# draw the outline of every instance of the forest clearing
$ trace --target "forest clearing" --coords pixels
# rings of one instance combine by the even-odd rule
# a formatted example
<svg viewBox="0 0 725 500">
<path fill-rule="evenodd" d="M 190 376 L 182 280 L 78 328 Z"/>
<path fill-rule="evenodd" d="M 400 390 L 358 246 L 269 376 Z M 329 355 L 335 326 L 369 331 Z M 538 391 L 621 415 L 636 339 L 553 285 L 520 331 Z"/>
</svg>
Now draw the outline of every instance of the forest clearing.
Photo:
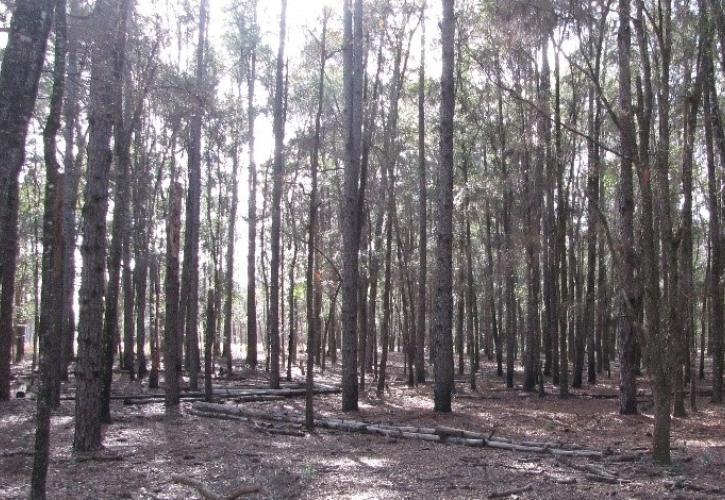
<svg viewBox="0 0 725 500">
<path fill-rule="evenodd" d="M 725 260 L 725 0 L 0 0 L 0 497 L 16 499 L 447 498 L 725 498 Z"/>
</svg>

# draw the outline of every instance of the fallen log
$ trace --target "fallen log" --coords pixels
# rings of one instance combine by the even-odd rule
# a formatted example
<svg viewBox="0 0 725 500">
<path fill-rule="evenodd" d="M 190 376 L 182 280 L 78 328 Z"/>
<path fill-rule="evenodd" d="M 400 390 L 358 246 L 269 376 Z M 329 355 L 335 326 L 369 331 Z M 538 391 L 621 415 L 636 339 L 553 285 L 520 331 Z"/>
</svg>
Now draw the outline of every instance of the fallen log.
<svg viewBox="0 0 725 500">
<path fill-rule="evenodd" d="M 301 397 L 306 395 L 306 389 L 238 389 L 215 392 L 213 396 L 215 400 L 224 400 L 231 399 L 238 402 L 248 402 L 273 401 L 296 397 Z M 123 396 L 123 405 L 132 405 L 151 404 L 164 402 L 164 395 L 158 394 L 144 394 L 136 396 Z M 181 401 L 202 401 L 207 398 L 203 392 L 197 393 L 186 393 L 180 396 Z M 314 395 L 336 394 L 340 393 L 342 389 L 323 387 L 314 390 Z"/>
<path fill-rule="evenodd" d="M 604 457 L 609 451 L 605 451 L 579 448 L 575 449 L 566 449 L 562 447 L 544 446 L 533 446 L 514 443 L 501 439 L 493 440 L 482 434 L 464 430 L 445 427 L 429 428 L 419 428 L 408 426 L 399 427 L 394 425 L 374 424 L 359 421 L 335 418 L 324 419 L 320 418 L 315 421 L 316 427 L 348 432 L 357 432 L 382 435 L 391 438 L 417 439 L 427 441 L 435 441 L 468 446 L 481 447 L 487 447 L 511 451 L 533 453 L 547 453 L 557 456 L 564 456 L 583 457 L 597 459 Z M 304 424 L 303 416 L 284 413 L 266 412 L 238 406 L 202 402 L 192 404 L 192 412 L 201 416 L 223 415 L 251 419 Z"/>
</svg>

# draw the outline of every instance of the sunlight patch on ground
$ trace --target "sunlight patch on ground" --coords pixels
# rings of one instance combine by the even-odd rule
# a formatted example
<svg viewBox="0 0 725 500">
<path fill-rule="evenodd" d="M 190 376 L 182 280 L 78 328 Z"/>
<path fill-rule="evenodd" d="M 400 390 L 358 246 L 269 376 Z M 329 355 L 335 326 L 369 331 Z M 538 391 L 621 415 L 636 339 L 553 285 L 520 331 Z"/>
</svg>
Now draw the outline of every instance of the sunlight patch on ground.
<svg viewBox="0 0 725 500">
<path fill-rule="evenodd" d="M 369 467 L 380 468 L 386 465 L 388 462 L 388 460 L 371 457 L 362 457 L 358 460 Z"/>
<path fill-rule="evenodd" d="M 400 495 L 395 492 L 388 489 L 380 488 L 373 488 L 363 491 L 357 492 L 346 495 L 336 496 L 328 496 L 327 499 L 333 500 L 370 500 L 390 498 L 400 498 Z"/>
<path fill-rule="evenodd" d="M 386 465 L 388 460 L 371 457 L 363 457 L 352 459 L 353 458 L 342 457 L 344 458 L 330 459 L 321 461 L 320 464 L 324 467 L 333 469 L 339 472 L 358 468 L 362 466 L 373 468 L 380 468 Z"/>
</svg>

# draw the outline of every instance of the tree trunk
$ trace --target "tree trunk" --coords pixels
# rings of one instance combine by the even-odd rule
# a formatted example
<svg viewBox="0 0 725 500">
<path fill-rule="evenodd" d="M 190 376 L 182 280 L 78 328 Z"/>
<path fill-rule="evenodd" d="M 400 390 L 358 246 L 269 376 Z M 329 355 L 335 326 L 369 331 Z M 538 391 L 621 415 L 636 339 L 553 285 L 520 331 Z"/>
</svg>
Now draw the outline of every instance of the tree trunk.
<svg viewBox="0 0 725 500">
<path fill-rule="evenodd" d="M 151 283 L 150 287 L 152 296 L 151 306 L 149 312 L 151 369 L 149 373 L 149 379 L 148 384 L 150 389 L 158 388 L 160 361 L 159 330 L 160 314 L 160 281 L 158 260 L 156 255 L 152 255 L 149 266 L 149 270 Z"/>
<path fill-rule="evenodd" d="M 59 171 L 60 166 L 56 156 L 56 138 L 61 126 L 61 115 L 64 90 L 67 46 L 66 5 L 65 0 L 55 0 L 55 42 L 53 80 L 48 118 L 43 133 L 46 170 L 46 182 L 43 221 L 43 250 L 41 304 L 39 331 L 35 334 L 39 336 L 40 372 L 37 400 L 36 427 L 30 499 L 46 499 L 46 481 L 49 457 L 51 408 L 59 402 L 59 379 L 61 336 L 63 332 L 62 324 L 63 274 L 63 221 L 62 217 L 63 201 L 63 175 Z"/>
<path fill-rule="evenodd" d="M 75 288 L 76 264 L 75 258 L 76 246 L 76 211 L 79 184 L 85 149 L 85 139 L 82 134 L 75 134 L 79 112 L 80 77 L 79 72 L 79 27 L 71 22 L 68 27 L 68 42 L 66 95 L 63 112 L 64 118 L 64 137 L 65 147 L 63 163 L 64 171 L 63 203 L 64 269 L 63 273 L 64 281 L 63 285 L 61 357 L 60 376 L 61 380 L 68 380 L 68 366 L 74 355 L 75 318 L 73 307 Z M 79 0 L 72 0 L 70 4 L 70 14 L 79 15 L 80 11 Z M 77 143 L 79 153 L 74 155 L 74 147 Z"/>
<path fill-rule="evenodd" d="M 8 42 L 4 50 L 0 75 L 0 156 L 3 160 L 0 170 L 0 226 L 4 227 L 0 257 L 0 400 L 7 400 L 10 396 L 10 373 L 14 289 L 16 268 L 18 219 L 18 178 L 25 159 L 25 143 L 28 125 L 34 109 L 38 88 L 38 84 L 44 61 L 47 38 L 52 24 L 54 0 L 27 0 L 16 3 L 8 34 Z"/>
<path fill-rule="evenodd" d="M 394 209 L 394 203 L 392 199 L 393 186 L 392 172 L 389 171 L 389 184 L 387 198 L 387 213 L 385 225 L 385 246 L 384 269 L 383 298 L 382 296 L 383 316 L 381 327 L 381 344 L 382 350 L 379 364 L 377 390 L 379 396 L 383 397 L 386 385 L 386 378 L 387 362 L 392 321 L 391 318 L 391 257 L 392 235 L 392 222 Z"/>
<path fill-rule="evenodd" d="M 256 112 L 254 102 L 254 91 L 256 83 L 256 37 L 252 37 L 252 41 L 248 57 L 247 94 L 248 141 L 249 157 L 249 182 L 248 229 L 247 276 L 247 347 L 246 358 L 247 364 L 255 370 L 258 362 L 257 355 L 257 344 L 258 340 L 257 329 L 256 284 L 256 249 L 257 227 L 256 201 L 257 179 L 255 156 L 255 124 Z M 252 29 L 256 29 L 257 17 L 257 4 L 256 0 L 253 3 L 253 24 Z"/>
<path fill-rule="evenodd" d="M 282 9 L 280 21 L 279 43 L 276 64 L 276 85 L 274 101 L 274 135 L 275 139 L 271 217 L 272 217 L 270 238 L 271 248 L 270 279 L 270 370 L 270 388 L 279 388 L 280 324 L 280 316 L 279 312 L 280 302 L 280 237 L 281 215 L 280 209 L 284 177 L 284 101 L 284 65 L 286 33 L 286 0 L 281 0 Z"/>
<path fill-rule="evenodd" d="M 697 127 L 697 118 L 702 92 L 704 73 L 700 67 L 694 85 L 690 85 L 689 68 L 693 58 L 685 59 L 685 87 L 686 91 L 683 101 L 683 141 L 682 164 L 682 183 L 683 201 L 681 214 L 680 281 L 679 298 L 682 315 L 682 343 L 680 347 L 680 353 L 688 358 L 684 360 L 686 367 L 689 363 L 690 372 L 681 374 L 690 378 L 690 402 L 692 411 L 697 411 L 697 376 L 695 372 L 696 362 L 696 350 L 694 340 L 695 331 L 694 322 L 693 253 L 693 160 L 695 145 L 695 135 Z M 683 400 L 680 408 L 676 395 L 674 416 L 682 416 L 686 414 Z M 705 22 L 706 18 L 703 12 L 700 25 L 701 37 L 706 27 Z M 692 348 L 691 353 L 687 353 L 690 345 Z"/>
<path fill-rule="evenodd" d="M 126 49 L 126 25 L 128 18 L 128 0 L 124 0 L 120 14 L 121 24 L 113 53 L 113 80 L 112 84 L 113 100 L 112 110 L 114 119 L 114 154 L 116 171 L 115 182 L 116 187 L 108 262 L 107 267 L 109 276 L 106 294 L 102 344 L 103 353 L 102 366 L 101 417 L 104 423 L 110 423 L 110 394 L 112 382 L 113 362 L 115 348 L 118 335 L 118 304 L 120 288 L 120 278 L 124 239 L 127 233 L 129 202 L 130 136 L 127 132 L 124 117 L 123 87 L 126 69 L 125 53 Z M 121 367 L 125 368 L 124 360 L 121 360 Z"/>
<path fill-rule="evenodd" d="M 216 322 L 215 317 L 215 295 L 213 289 L 209 289 L 207 295 L 206 326 L 204 340 L 204 392 L 206 401 L 211 401 L 213 397 L 212 381 L 213 375 L 213 363 L 212 359 L 213 353 L 213 340 L 215 337 Z"/>
<path fill-rule="evenodd" d="M 106 254 L 106 217 L 108 205 L 108 186 L 112 155 L 110 143 L 114 115 L 112 106 L 108 105 L 116 100 L 113 88 L 113 56 L 111 44 L 99 43 L 94 45 L 91 54 L 91 77 L 89 115 L 88 173 L 82 213 L 84 231 L 81 252 L 83 259 L 83 269 L 79 294 L 78 355 L 76 370 L 77 389 L 76 396 L 74 451 L 94 451 L 101 447 L 102 336 Z M 118 28 L 118 32 L 125 31 L 125 27 L 117 27 L 118 14 L 111 0 L 99 0 L 94 8 L 93 17 L 96 22 L 94 36 L 100 41 Z"/>
<path fill-rule="evenodd" d="M 172 171 L 172 183 L 169 193 L 169 201 L 166 250 L 166 267 L 165 290 L 166 301 L 165 308 L 164 366 L 165 405 L 171 409 L 178 407 L 179 403 L 179 387 L 180 364 L 178 344 L 181 340 L 182 333 L 180 327 L 181 319 L 179 315 L 180 311 L 179 290 L 179 261 L 182 189 L 181 184 L 175 181 L 175 173 Z"/>
<path fill-rule="evenodd" d="M 180 297 L 184 299 L 180 303 L 181 324 L 183 325 L 185 353 L 185 364 L 189 371 L 189 384 L 191 390 L 198 390 L 198 374 L 200 362 L 198 339 L 199 239 L 201 187 L 201 138 L 204 109 L 205 58 L 206 31 L 208 4 L 207 0 L 200 0 L 199 27 L 196 55 L 195 93 L 192 97 L 192 111 L 189 120 L 188 170 L 189 175 L 186 208 L 186 225 L 184 245 L 183 270 Z"/>
<path fill-rule="evenodd" d="M 725 140 L 719 107 L 714 75 L 714 63 L 708 49 L 705 49 L 706 56 L 705 69 L 706 73 L 704 111 L 707 147 L 708 209 L 710 217 L 709 225 L 711 251 L 710 256 L 710 298 L 709 302 L 710 310 L 709 329 L 713 361 L 712 368 L 712 403 L 722 403 L 723 373 L 723 311 L 721 287 L 722 263 L 722 241 L 720 219 L 720 201 L 718 195 L 720 188 L 715 169 L 713 146 L 713 135 L 720 154 L 720 164 L 725 166 Z"/>
<path fill-rule="evenodd" d="M 424 0 L 421 10 L 421 48 L 418 89 L 418 165 L 419 187 L 419 251 L 417 307 L 415 361 L 415 377 L 417 383 L 425 383 L 425 355 L 426 305 L 427 267 L 427 193 L 425 145 L 425 46 L 426 42 L 425 27 L 425 11 L 426 5 Z"/>
<path fill-rule="evenodd" d="M 361 194 L 360 183 L 360 139 L 362 119 L 362 41 L 363 13 L 362 0 L 355 0 L 354 15 L 352 7 L 352 0 L 344 0 L 343 70 L 344 104 L 344 114 L 343 118 L 345 143 L 344 164 L 344 178 L 342 211 L 343 255 L 342 344 L 343 358 L 342 383 L 343 387 L 342 406 L 343 411 L 356 411 L 358 407 L 357 354 L 357 300 L 359 245 L 361 220 L 360 207 Z"/>
<path fill-rule="evenodd" d="M 233 368 L 232 339 L 232 317 L 234 286 L 234 257 L 236 238 L 236 222 L 238 199 L 238 171 L 239 167 L 238 148 L 238 143 L 235 139 L 232 155 L 233 168 L 232 173 L 232 193 L 231 204 L 229 211 L 226 257 L 226 262 L 224 307 L 223 346 L 222 355 L 225 361 L 226 367 L 226 375 L 231 376 Z"/>
<path fill-rule="evenodd" d="M 619 237 L 622 250 L 622 256 L 620 281 L 623 291 L 620 307 L 619 333 L 620 389 L 620 414 L 637 414 L 635 366 L 636 333 L 634 325 L 636 320 L 635 313 L 639 299 L 639 287 L 635 280 L 637 258 L 634 243 L 634 209 L 632 164 L 636 155 L 636 144 L 632 109 L 630 55 L 631 47 L 630 12 L 630 0 L 619 0 L 618 60 L 619 64 L 619 72 L 620 136 L 622 152 L 622 159 L 620 164 L 619 193 L 618 205 L 620 222 L 619 229 Z"/>
<path fill-rule="evenodd" d="M 452 259 L 453 227 L 453 152 L 455 89 L 453 73 L 454 69 L 454 49 L 455 31 L 454 0 L 442 0 L 443 18 L 441 26 L 442 64 L 440 117 L 440 163 L 438 177 L 438 219 L 436 241 L 436 256 L 437 260 L 436 275 L 435 332 L 435 388 L 434 392 L 435 410 L 439 412 L 451 412 L 451 399 L 454 389 L 452 341 L 453 285 Z"/>
</svg>

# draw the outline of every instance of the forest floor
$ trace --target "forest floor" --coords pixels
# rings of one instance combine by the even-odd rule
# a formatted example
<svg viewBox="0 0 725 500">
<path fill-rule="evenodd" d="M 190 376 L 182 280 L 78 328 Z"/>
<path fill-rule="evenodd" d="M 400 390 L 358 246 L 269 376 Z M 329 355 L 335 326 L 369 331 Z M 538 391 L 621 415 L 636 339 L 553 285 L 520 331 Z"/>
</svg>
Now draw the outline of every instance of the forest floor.
<svg viewBox="0 0 725 500">
<path fill-rule="evenodd" d="M 340 394 L 315 396 L 317 416 L 350 418 L 371 423 L 460 428 L 515 441 L 542 441 L 585 446 L 611 452 L 603 459 L 573 458 L 565 460 L 546 454 L 507 451 L 318 429 L 310 435 L 292 431 L 288 435 L 248 422 L 201 417 L 190 413 L 191 403 L 184 402 L 178 415 L 166 415 L 162 403 L 127 405 L 117 399 L 112 406 L 114 423 L 104 429 L 105 452 L 90 457 L 71 454 L 74 402 L 66 399 L 52 418 L 52 446 L 48 485 L 49 499 L 201 499 L 196 490 L 173 481 L 174 474 L 194 479 L 221 496 L 245 485 L 258 485 L 261 492 L 244 498 L 307 499 L 487 498 L 519 488 L 528 490 L 504 497 L 524 499 L 601 499 L 721 498 L 725 482 L 725 408 L 711 404 L 706 396 L 698 398 L 699 412 L 686 419 L 672 419 L 673 466 L 657 468 L 643 452 L 651 448 L 652 402 L 645 379 L 641 379 L 640 415 L 622 416 L 617 413 L 617 378 L 600 377 L 599 384 L 572 391 L 571 399 L 559 400 L 556 387 L 546 385 L 547 397 L 524 393 L 518 387 L 506 391 L 492 364 L 483 362 L 476 393 L 469 390 L 468 376 L 458 378 L 453 414 L 440 415 L 432 411 L 432 384 L 406 388 L 401 356 L 393 352 L 388 389 L 383 399 L 376 396 L 373 383 L 361 397 L 359 413 L 340 413 Z M 35 402 L 30 399 L 16 399 L 0 404 L 0 499 L 26 499 L 31 468 Z M 304 397 L 280 401 L 243 403 L 248 407 L 272 413 L 284 410 L 304 413 Z M 267 387 L 264 370 L 244 373 L 234 379 L 214 381 L 231 387 Z M 130 382 L 118 373 L 113 394 L 128 395 L 149 393 L 144 383 Z M 339 364 L 315 378 L 326 384 L 339 383 Z M 20 389 L 30 366 L 15 367 L 15 390 Z M 593 472 L 604 470 L 616 479 L 602 483 Z M 301 373 L 294 369 L 294 378 L 301 380 Z M 71 383 L 63 393 L 73 394 Z"/>
</svg>

